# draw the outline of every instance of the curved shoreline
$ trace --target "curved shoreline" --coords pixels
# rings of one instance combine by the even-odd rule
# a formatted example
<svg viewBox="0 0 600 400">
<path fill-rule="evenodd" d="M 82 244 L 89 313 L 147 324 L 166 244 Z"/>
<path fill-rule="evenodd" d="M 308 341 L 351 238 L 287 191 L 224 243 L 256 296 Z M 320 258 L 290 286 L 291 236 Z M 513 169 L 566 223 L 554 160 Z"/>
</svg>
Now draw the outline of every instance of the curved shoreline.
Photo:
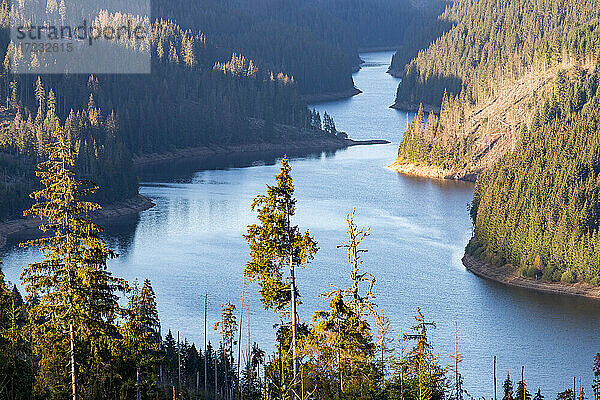
<svg viewBox="0 0 600 400">
<path fill-rule="evenodd" d="M 321 93 L 312 95 L 305 95 L 301 96 L 302 100 L 309 104 L 320 103 L 334 101 L 349 98 L 362 93 L 363 92 L 359 89 L 355 87 L 353 88 L 338 92 Z M 360 68 L 360 66 L 357 66 L 354 72 L 357 72 Z"/>
<path fill-rule="evenodd" d="M 414 176 L 433 179 L 448 180 L 460 180 L 470 182 L 475 182 L 477 174 L 473 173 L 463 174 L 437 167 L 424 165 L 419 165 L 412 163 L 396 160 L 387 167 L 399 173 L 410 176 Z"/>
<path fill-rule="evenodd" d="M 133 157 L 133 164 L 137 168 L 154 165 L 159 165 L 167 162 L 188 160 L 223 155 L 273 153 L 280 153 L 306 151 L 334 151 L 357 145 L 387 144 L 390 142 L 383 140 L 360 140 L 329 138 L 309 138 L 309 139 L 286 142 L 287 143 L 262 143 L 224 146 L 204 146 L 189 148 L 178 149 L 170 152 L 147 154 Z"/>
<path fill-rule="evenodd" d="M 497 266 L 493 266 L 482 261 L 475 259 L 472 255 L 465 254 L 461 260 L 466 269 L 479 277 L 500 283 L 508 286 L 517 287 L 550 294 L 572 296 L 583 297 L 596 300 L 600 300 L 600 287 L 593 286 L 587 283 L 580 282 L 571 284 L 560 282 L 552 282 L 537 280 L 533 278 L 523 277 L 515 267 L 509 265 Z"/>
<path fill-rule="evenodd" d="M 282 154 L 288 151 L 332 151 L 359 145 L 389 144 L 387 140 L 361 140 L 326 138 L 314 140 L 307 140 L 276 144 L 260 144 L 228 146 L 200 147 L 176 150 L 172 152 L 156 154 L 150 154 L 134 158 L 134 166 L 138 168 L 154 165 L 158 165 L 175 161 L 198 158 L 240 153 L 281 152 Z M 135 197 L 106 205 L 92 215 L 94 222 L 105 223 L 134 215 L 151 208 L 155 205 L 152 200 L 138 193 Z M 40 220 L 32 218 L 20 218 L 0 222 L 0 249 L 4 248 L 8 240 L 14 236 L 30 233 L 34 236 L 38 231 Z"/>
<path fill-rule="evenodd" d="M 155 205 L 152 200 L 140 194 L 132 198 L 112 203 L 93 213 L 92 218 L 95 222 L 104 223 L 124 217 L 133 215 L 151 208 Z M 0 250 L 4 247 L 9 239 L 13 236 L 30 232 L 32 235 L 36 233 L 40 224 L 40 220 L 36 218 L 21 218 L 0 222 Z"/>
<path fill-rule="evenodd" d="M 442 107 L 435 106 L 428 104 L 419 103 L 399 102 L 397 101 L 388 108 L 404 111 L 411 112 L 417 112 L 422 107 L 424 113 L 429 114 L 427 113 L 431 113 L 439 115 Z"/>
</svg>

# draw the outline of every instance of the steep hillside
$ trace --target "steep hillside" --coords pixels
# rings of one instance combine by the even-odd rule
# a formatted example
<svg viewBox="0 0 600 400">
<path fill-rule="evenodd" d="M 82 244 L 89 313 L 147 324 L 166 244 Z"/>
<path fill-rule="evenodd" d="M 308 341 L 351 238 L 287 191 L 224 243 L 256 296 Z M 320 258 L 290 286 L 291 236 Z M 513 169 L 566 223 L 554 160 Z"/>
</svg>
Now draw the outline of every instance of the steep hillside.
<svg viewBox="0 0 600 400">
<path fill-rule="evenodd" d="M 82 177 L 92 179 L 102 187 L 96 199 L 104 204 L 137 195 L 137 179 L 132 166 L 132 157 L 152 153 L 165 153 L 184 148 L 203 146 L 224 146 L 258 144 L 277 144 L 292 140 L 287 131 L 281 132 L 275 128 L 282 124 L 293 126 L 296 131 L 308 132 L 317 137 L 340 141 L 331 117 L 309 111 L 300 96 L 294 79 L 285 73 L 260 68 L 251 60 L 239 53 L 220 58 L 221 50 L 202 32 L 184 31 L 175 23 L 160 19 L 151 24 L 148 42 L 152 57 L 152 74 L 78 75 L 44 75 L 43 79 L 34 74 L 10 74 L 7 68 L 15 63 L 27 66 L 35 73 L 34 53 L 17 52 L 9 43 L 5 29 L 0 32 L 0 46 L 4 63 L 2 67 L 0 89 L 7 105 L 1 109 L 3 124 L 0 130 L 0 219 L 18 217 L 29 202 L 28 196 L 35 186 L 34 165 L 45 158 L 44 146 L 58 124 L 66 130 L 77 153 L 77 171 Z M 263 121 L 261 130 L 253 127 L 256 120 Z"/>
<path fill-rule="evenodd" d="M 507 81 L 519 79 L 532 69 L 539 69 L 559 61 L 561 42 L 569 31 L 600 16 L 600 2 L 596 0 L 455 0 L 440 18 L 455 24 L 449 32 L 436 40 L 430 47 L 423 51 L 401 71 L 402 81 L 398 88 L 396 102 L 397 106 L 422 103 L 436 106 L 440 105 L 445 89 L 451 97 L 460 94 L 464 103 L 479 103 L 498 95 Z M 393 69 L 402 68 L 394 64 Z"/>
<path fill-rule="evenodd" d="M 513 152 L 501 158 L 495 166 L 484 173 L 477 179 L 471 211 L 475 229 L 473 237 L 466 252 L 493 265 L 511 264 L 519 268 L 524 275 L 551 281 L 573 282 L 584 281 L 593 285 L 600 285 L 600 137 L 597 133 L 600 128 L 599 64 L 588 74 L 581 71 L 570 73 L 559 72 L 551 95 L 539 103 L 530 127 L 524 128 Z"/>
<path fill-rule="evenodd" d="M 569 74 L 587 74 L 593 67 L 593 62 L 585 59 L 570 59 L 553 67 L 535 73 L 529 72 L 521 78 L 502 88 L 498 93 L 481 104 L 470 106 L 455 98 L 444 97 L 439 116 L 431 113 L 424 125 L 424 114 L 421 110 L 415 120 L 409 127 L 399 147 L 398 158 L 392 166 L 396 170 L 410 174 L 449 179 L 475 180 L 477 176 L 494 165 L 505 154 L 513 150 L 523 128 L 529 126 L 534 116 L 537 103 L 552 92 L 558 72 L 562 70 Z"/>
<path fill-rule="evenodd" d="M 283 72 L 295 78 L 300 92 L 304 96 L 328 93 L 347 93 L 354 88 L 351 75 L 361 62 L 358 55 L 358 48 L 402 48 L 401 54 L 413 58 L 417 51 L 443 32 L 441 23 L 436 18 L 443 9 L 443 0 L 428 0 L 428 7 L 418 7 L 408 0 L 229 0 L 225 1 L 205 0 L 196 1 L 184 0 L 154 2 L 155 15 L 176 20 L 182 27 L 205 32 L 218 47 L 228 53 L 239 52 L 254 60 L 259 67 Z"/>
<path fill-rule="evenodd" d="M 430 167 L 436 167 L 435 177 L 474 180 L 477 175 L 494 165 L 500 157 L 513 149 L 523 129 L 529 126 L 540 103 L 551 94 L 554 83 L 568 75 L 583 77 L 593 69 L 600 46 L 598 36 L 598 20 L 583 25 L 567 34 L 560 41 L 560 45 L 550 57 L 551 61 L 538 66 L 532 66 L 519 79 L 504 79 L 493 94 L 478 102 L 474 103 L 467 101 L 464 95 L 449 96 L 444 94 L 439 115 L 431 115 L 424 127 L 424 117 L 422 112 L 407 130 L 399 147 L 398 158 L 393 167 L 402 172 L 407 172 L 431 176 Z M 569 88 L 570 91 L 583 91 L 582 83 Z"/>
<path fill-rule="evenodd" d="M 457 122 L 445 115 L 444 108 L 461 107 L 456 99 L 443 101 L 441 119 L 431 116 L 425 128 L 418 122 L 412 125 L 400 148 L 400 159 L 425 160 L 430 164 L 458 172 L 455 177 L 468 172 L 479 172 L 470 211 L 474 226 L 474 234 L 466 249 L 465 265 L 479 275 L 517 286 L 537 287 L 541 290 L 580 290 L 572 283 L 581 281 L 594 286 L 600 285 L 600 141 L 598 133 L 600 126 L 600 21 L 593 21 L 574 30 L 563 38 L 558 56 L 563 60 L 553 67 L 514 84 L 510 90 L 489 104 L 465 114 L 458 108 L 449 114 L 465 116 Z M 450 129 L 442 127 L 449 120 L 453 128 L 469 127 L 468 136 L 449 136 Z M 498 139 L 491 135 L 485 140 L 483 125 L 494 117 Z M 534 279 L 522 281 L 516 274 Z M 548 286 L 544 281 L 564 283 Z"/>
</svg>

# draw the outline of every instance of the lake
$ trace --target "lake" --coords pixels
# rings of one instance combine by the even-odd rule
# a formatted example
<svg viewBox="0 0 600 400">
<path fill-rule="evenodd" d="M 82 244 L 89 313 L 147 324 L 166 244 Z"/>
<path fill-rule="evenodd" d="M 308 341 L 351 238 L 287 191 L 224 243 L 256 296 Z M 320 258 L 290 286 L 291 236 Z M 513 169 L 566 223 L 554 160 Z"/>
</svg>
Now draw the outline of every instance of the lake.
<svg viewBox="0 0 600 400">
<path fill-rule="evenodd" d="M 357 225 L 371 227 L 371 236 L 365 239 L 364 268 L 377 278 L 378 305 L 389 315 L 395 334 L 412 326 L 417 307 L 438 326 L 432 332 L 441 365 L 451 364 L 450 354 L 454 349 L 454 322 L 458 323 L 459 349 L 464 359 L 461 365 L 465 388 L 476 397 L 493 397 L 492 362 L 497 355 L 498 395 L 508 370 L 515 381 L 519 379 L 521 366 L 525 366 L 526 383 L 533 393 L 540 385 L 546 398 L 554 398 L 557 392 L 572 386 L 573 376 L 581 376 L 588 398 L 591 394 L 592 367 L 600 324 L 600 303 L 589 300 L 540 294 L 484 281 L 465 270 L 460 260 L 472 229 L 466 208 L 472 197 L 472 183 L 437 181 L 402 176 L 386 168 L 393 160 L 410 114 L 387 108 L 393 101 L 399 80 L 386 74 L 393 53 L 363 53 L 364 67 L 354 75 L 355 85 L 364 92 L 352 98 L 310 106 L 333 115 L 338 128 L 354 139 L 388 139 L 389 145 L 359 146 L 339 151 L 291 158 L 298 204 L 295 223 L 313 234 L 321 247 L 313 263 L 296 275 L 302 299 L 298 312 L 303 320 L 309 320 L 313 311 L 326 307 L 326 301 L 318 294 L 349 283 L 349 271 L 344 250 L 335 248 L 346 240 L 345 215 L 355 209 Z M 248 248 L 241 236 L 256 217 L 249 211 L 253 197 L 262 193 L 278 171 L 277 156 L 272 155 L 259 162 L 233 157 L 212 164 L 188 162 L 178 168 L 160 170 L 142 178 L 141 193 L 153 199 L 157 206 L 132 219 L 107 227 L 106 242 L 121 255 L 109 265 L 114 274 L 129 280 L 149 278 L 155 288 L 163 333 L 169 328 L 201 346 L 203 335 L 204 292 L 208 292 L 209 339 L 214 342 L 218 339 L 212 327 L 218 317 L 220 304 L 230 301 L 239 306 L 242 289 L 242 269 L 248 258 Z M 251 339 L 270 352 L 273 348 L 275 315 L 262 309 L 255 284 L 248 287 Z M 10 281 L 17 281 L 23 265 L 36 257 L 36 252 L 9 247 L 2 253 L 3 269 Z M 243 322 L 245 346 L 248 330 L 246 315 Z"/>
</svg>

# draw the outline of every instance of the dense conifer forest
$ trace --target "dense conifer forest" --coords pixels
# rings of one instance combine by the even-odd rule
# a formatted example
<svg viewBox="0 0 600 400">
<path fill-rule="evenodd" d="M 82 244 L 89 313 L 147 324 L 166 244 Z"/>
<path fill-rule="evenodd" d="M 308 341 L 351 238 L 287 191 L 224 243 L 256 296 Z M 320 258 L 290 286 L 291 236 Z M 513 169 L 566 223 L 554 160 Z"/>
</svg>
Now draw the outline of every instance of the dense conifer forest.
<svg viewBox="0 0 600 400">
<path fill-rule="evenodd" d="M 512 264 L 521 269 L 523 275 L 551 281 L 574 282 L 581 280 L 598 286 L 600 277 L 598 230 L 600 218 L 598 199 L 598 165 L 599 150 L 596 132 L 598 128 L 599 82 L 598 55 L 600 51 L 600 25 L 596 19 L 563 35 L 550 58 L 559 59 L 549 86 L 535 94 L 535 103 L 530 104 L 529 118 L 522 118 L 514 146 L 477 179 L 471 213 L 474 225 L 474 237 L 466 248 L 467 253 L 495 265 Z M 475 136 L 462 134 L 452 130 L 465 124 L 465 116 L 460 98 L 450 99 L 444 94 L 440 116 L 430 115 L 425 125 L 422 109 L 407 131 L 398 151 L 399 160 L 412 163 L 437 166 L 448 170 L 467 169 L 479 155 Z"/>
<path fill-rule="evenodd" d="M 439 38 L 405 67 L 397 94 L 397 103 L 428 104 L 436 106 L 440 105 L 444 91 L 450 96 L 460 95 L 463 102 L 476 103 L 494 95 L 502 85 L 521 76 L 531 68 L 538 69 L 560 57 L 559 51 L 564 37 L 575 27 L 600 17 L 600 6 L 596 0 L 520 0 L 514 1 L 492 0 L 459 0 L 449 6 L 440 18 L 455 24 L 450 31 Z"/>
<path fill-rule="evenodd" d="M 17 217 L 27 203 L 26 194 L 32 190 L 34 182 L 31 168 L 41 156 L 40 151 L 49 136 L 52 123 L 58 120 L 65 127 L 73 144 L 78 150 L 77 171 L 103 185 L 95 199 L 104 203 L 129 197 L 137 193 L 137 179 L 131 165 L 133 155 L 163 152 L 185 147 L 255 143 L 309 140 L 321 137 L 340 137 L 331 118 L 310 112 L 299 95 L 294 77 L 281 72 L 261 69 L 251 60 L 241 54 L 233 53 L 222 59 L 216 46 L 208 41 L 202 32 L 184 31 L 175 23 L 160 19 L 151 25 L 152 75 L 48 75 L 42 76 L 9 74 L 10 63 L 31 63 L 30 68 L 35 68 L 33 61 L 10 46 L 6 30 L 2 32 L 3 66 L 2 88 L 6 98 L 0 139 L 3 180 L 0 184 L 0 218 Z M 276 127 L 282 124 L 295 126 L 296 137 L 283 137 Z"/>
<path fill-rule="evenodd" d="M 564 34 L 548 55 L 544 65 L 534 72 L 529 72 L 525 78 L 512 82 L 508 78 L 505 82 L 506 88 L 494 101 L 477 104 L 473 104 L 465 98 L 464 91 L 458 95 L 453 96 L 447 91 L 443 92 L 439 116 L 431 113 L 426 120 L 422 107 L 418 112 L 414 122 L 409 126 L 399 147 L 398 161 L 439 167 L 449 171 L 455 171 L 459 177 L 474 170 L 477 172 L 488 167 L 505 153 L 510 152 L 521 135 L 521 130 L 533 123 L 536 112 L 543 113 L 548 111 L 539 111 L 539 104 L 554 91 L 554 96 L 570 96 L 575 99 L 572 108 L 580 108 L 584 101 L 590 98 L 594 80 L 584 81 L 584 77 L 594 74 L 598 50 L 598 21 L 594 20 Z M 567 73 L 583 78 L 561 84 L 561 93 L 551 83 L 555 81 L 563 82 Z M 530 82 L 544 82 L 536 85 Z"/>
<path fill-rule="evenodd" d="M 102 189 L 96 196 L 96 200 L 105 203 L 133 196 L 137 190 L 136 178 L 131 167 L 132 157 L 152 153 L 162 153 L 181 148 L 217 145 L 232 146 L 255 143 L 276 143 L 324 138 L 340 138 L 330 117 L 315 114 L 307 109 L 303 95 L 330 92 L 347 92 L 354 87 L 351 74 L 360 62 L 357 50 L 359 46 L 407 46 L 416 53 L 417 37 L 425 41 L 441 29 L 435 17 L 442 5 L 433 0 L 429 7 L 418 8 L 408 1 L 401 7 L 390 1 L 373 8 L 370 1 L 357 1 L 352 7 L 344 2 L 320 1 L 314 3 L 265 1 L 254 3 L 239 1 L 220 2 L 204 0 L 199 2 L 154 2 L 152 12 L 156 19 L 150 23 L 151 75 L 35 75 L 38 59 L 10 45 L 7 28 L 0 31 L 0 56 L 4 61 L 1 74 L 0 93 L 6 104 L 2 109 L 3 127 L 0 132 L 0 158 L 3 168 L 0 183 L 0 219 L 17 217 L 28 202 L 25 195 L 31 191 L 35 182 L 29 168 L 39 160 L 39 150 L 48 137 L 48 121 L 56 119 L 67 129 L 74 146 L 78 147 L 78 171 L 101 184 Z M 32 74 L 10 74 L 10 65 L 27 65 Z M 6 28 L 9 19 L 8 4 L 4 1 L 1 18 Z M 282 124 L 295 129 L 278 129 Z M 292 138 L 284 132 L 297 132 Z"/>
<path fill-rule="evenodd" d="M 600 94 L 598 90 L 598 65 L 591 75 L 580 74 L 568 75 L 563 71 L 559 72 L 552 94 L 537 111 L 530 127 L 524 129 L 513 152 L 500 160 L 496 166 L 478 178 L 471 211 L 475 228 L 474 236 L 466 251 L 495 264 L 510 263 L 520 267 L 525 275 L 553 281 L 572 282 L 583 281 L 596 285 L 600 284 L 600 265 L 598 257 L 600 253 L 600 205 L 599 201 L 600 181 L 600 145 L 598 141 Z M 594 46 L 598 45 L 597 36 Z"/>
<path fill-rule="evenodd" d="M 275 0 L 234 0 L 222 1 L 206 0 L 191 2 L 187 0 L 171 2 L 157 2 L 156 13 L 162 17 L 173 18 L 185 28 L 200 29 L 213 39 L 220 48 L 243 53 L 252 59 L 261 67 L 284 72 L 297 78 L 300 93 L 306 95 L 346 91 L 353 88 L 351 73 L 360 63 L 358 48 L 390 47 L 399 50 L 398 60 L 406 62 L 447 28 L 446 24 L 436 18 L 444 8 L 444 1 L 432 0 L 423 3 L 410 1 L 330 0 L 289 1 Z"/>
<path fill-rule="evenodd" d="M 471 213 L 474 225 L 474 237 L 466 248 L 467 253 L 495 265 L 512 264 L 520 268 L 524 275 L 550 281 L 574 282 L 584 281 L 597 286 L 600 275 L 598 229 L 600 218 L 598 199 L 598 162 L 600 150 L 597 140 L 599 95 L 598 56 L 600 49 L 600 23 L 593 21 L 570 32 L 563 37 L 555 57 L 563 57 L 575 62 L 568 69 L 559 68 L 552 79 L 552 84 L 548 90 L 538 93 L 536 104 L 532 105 L 530 124 L 522 123 L 514 148 L 477 179 Z M 476 155 L 473 136 L 463 136 L 461 140 L 448 140 L 448 126 L 458 125 L 450 119 L 460 113 L 451 107 L 460 107 L 460 103 L 444 97 L 440 118 L 431 114 L 424 127 L 423 111 L 419 112 L 399 148 L 399 158 L 408 162 L 439 166 L 446 169 L 466 168 Z"/>
</svg>

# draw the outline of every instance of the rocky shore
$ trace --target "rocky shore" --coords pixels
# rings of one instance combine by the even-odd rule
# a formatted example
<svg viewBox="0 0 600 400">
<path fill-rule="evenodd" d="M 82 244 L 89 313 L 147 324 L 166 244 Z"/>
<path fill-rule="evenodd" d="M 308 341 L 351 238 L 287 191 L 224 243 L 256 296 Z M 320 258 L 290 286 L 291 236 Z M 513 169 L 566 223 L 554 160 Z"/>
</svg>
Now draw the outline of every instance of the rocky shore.
<svg viewBox="0 0 600 400">
<path fill-rule="evenodd" d="M 468 174 L 455 172 L 438 167 L 423 165 L 419 165 L 412 163 L 402 162 L 397 160 L 388 166 L 388 168 L 405 175 L 436 179 L 457 180 L 461 180 L 471 182 L 475 182 L 477 175 L 475 174 Z"/>
<path fill-rule="evenodd" d="M 496 266 L 491 265 L 476 259 L 472 256 L 467 254 L 463 257 L 462 262 L 466 269 L 480 277 L 507 285 L 552 294 L 561 295 L 576 296 L 600 300 L 600 288 L 583 282 L 576 283 L 550 282 L 522 276 L 517 268 L 510 265 Z"/>
</svg>

